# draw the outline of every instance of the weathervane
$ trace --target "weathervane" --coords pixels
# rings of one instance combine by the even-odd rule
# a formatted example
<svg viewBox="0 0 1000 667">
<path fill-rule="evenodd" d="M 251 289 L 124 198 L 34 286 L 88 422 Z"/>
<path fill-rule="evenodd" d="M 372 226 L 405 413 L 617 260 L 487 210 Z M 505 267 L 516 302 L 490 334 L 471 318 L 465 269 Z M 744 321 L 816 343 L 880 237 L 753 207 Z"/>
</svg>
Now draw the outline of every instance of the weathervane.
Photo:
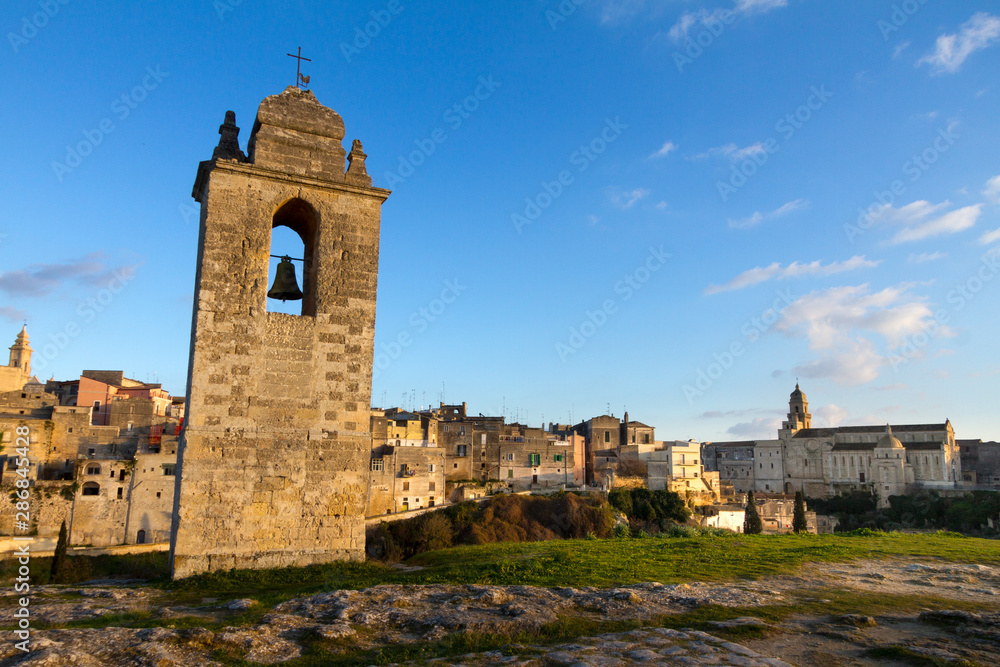
<svg viewBox="0 0 1000 667">
<path fill-rule="evenodd" d="M 290 57 L 297 58 L 297 68 L 296 87 L 301 89 L 303 85 L 308 85 L 310 81 L 310 77 L 302 74 L 301 71 L 301 61 L 313 62 L 308 58 L 301 57 L 301 47 L 298 47 L 298 54 L 286 54 Z"/>
</svg>

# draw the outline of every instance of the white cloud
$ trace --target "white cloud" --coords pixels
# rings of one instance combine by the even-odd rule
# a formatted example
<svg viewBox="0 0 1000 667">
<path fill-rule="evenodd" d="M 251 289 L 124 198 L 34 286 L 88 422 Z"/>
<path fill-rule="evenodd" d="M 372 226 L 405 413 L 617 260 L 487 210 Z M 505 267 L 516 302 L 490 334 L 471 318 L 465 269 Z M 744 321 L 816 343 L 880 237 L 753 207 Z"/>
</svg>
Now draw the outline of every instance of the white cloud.
<svg viewBox="0 0 1000 667">
<path fill-rule="evenodd" d="M 893 56 L 894 59 L 898 58 L 911 44 L 910 40 L 900 44 L 894 49 Z"/>
<path fill-rule="evenodd" d="M 722 285 L 709 285 L 704 292 L 709 295 L 741 289 L 768 281 L 811 276 L 827 276 L 864 268 L 873 268 L 879 265 L 879 261 L 867 260 L 865 256 L 856 256 L 842 262 L 833 262 L 824 266 L 819 260 L 806 264 L 801 264 L 797 261 L 783 268 L 778 262 L 766 267 L 758 267 L 744 272 Z"/>
<path fill-rule="evenodd" d="M 787 6 L 787 0 L 737 0 L 735 10 L 742 13 L 762 13 Z"/>
<path fill-rule="evenodd" d="M 650 190 L 642 188 L 637 188 L 630 191 L 611 189 L 608 190 L 608 196 L 612 204 L 617 207 L 623 209 L 629 209 L 636 203 L 649 195 Z"/>
<path fill-rule="evenodd" d="M 695 156 L 696 159 L 701 159 L 713 157 L 726 157 L 735 163 L 757 155 L 762 155 L 768 153 L 762 141 L 757 143 L 741 148 L 734 143 L 730 143 L 725 145 L 711 148 L 706 151 Z"/>
<path fill-rule="evenodd" d="M 958 34 L 944 34 L 938 37 L 934 50 L 917 61 L 917 65 L 927 64 L 931 66 L 933 74 L 953 73 L 958 71 L 967 58 L 976 51 L 987 48 L 1000 38 L 1000 19 L 985 12 L 978 12 L 961 26 Z"/>
<path fill-rule="evenodd" d="M 933 261 L 947 257 L 947 253 L 937 252 L 932 253 L 922 253 L 918 255 L 911 253 L 908 259 L 908 262 L 918 264 Z"/>
<path fill-rule="evenodd" d="M 845 420 L 848 415 L 848 411 L 834 404 L 829 404 L 812 410 L 812 414 L 827 427 L 835 427 L 841 424 Z"/>
<path fill-rule="evenodd" d="M 761 417 L 753 419 L 751 422 L 745 422 L 736 424 L 727 429 L 727 433 L 742 438 L 749 440 L 754 439 L 773 439 L 776 435 L 782 424 L 782 419 L 778 418 L 767 418 Z"/>
<path fill-rule="evenodd" d="M 803 338 L 820 358 L 794 368 L 802 377 L 831 379 L 837 383 L 850 386 L 867 383 L 877 378 L 882 367 L 889 363 L 888 354 L 903 347 L 909 338 L 918 332 L 935 331 L 938 338 L 953 336 L 952 331 L 936 322 L 927 299 L 909 292 L 911 285 L 904 284 L 872 293 L 867 285 L 838 287 L 814 292 L 795 301 L 784 310 L 774 329 L 792 338 Z"/>
<path fill-rule="evenodd" d="M 710 11 L 705 9 L 684 12 L 670 29 L 668 35 L 676 42 L 684 41 L 693 27 L 699 24 L 706 27 L 724 25 L 733 22 L 731 18 L 724 23 L 722 19 L 727 9 L 717 8 Z M 765 13 L 787 6 L 787 0 L 736 0 L 735 6 L 729 11 L 731 15 L 742 16 Z"/>
<path fill-rule="evenodd" d="M 606 25 L 611 24 L 615 24 L 627 19 L 631 18 L 641 12 L 646 5 L 646 0 L 603 0 L 601 11 L 601 22 Z"/>
<path fill-rule="evenodd" d="M 941 235 L 958 233 L 974 226 L 982 212 L 982 203 L 953 211 L 936 218 L 915 224 L 897 232 L 889 242 L 891 244 L 898 244 L 922 240 L 928 238 Z"/>
<path fill-rule="evenodd" d="M 656 158 L 661 158 L 666 156 L 675 150 L 679 147 L 671 141 L 667 140 L 660 149 L 650 156 L 651 159 Z"/>
<path fill-rule="evenodd" d="M 737 229 L 748 229 L 756 226 L 767 219 L 783 216 L 789 213 L 809 207 L 809 202 L 803 198 L 788 202 L 777 209 L 768 213 L 756 212 L 747 218 L 739 219 L 729 219 L 728 223 L 730 228 Z"/>
<path fill-rule="evenodd" d="M 1000 228 L 995 229 L 995 230 L 988 232 L 982 236 L 980 238 L 978 242 L 982 245 L 988 245 L 1000 240 Z"/>
<path fill-rule="evenodd" d="M 839 287 L 813 292 L 797 300 L 786 308 L 775 328 L 792 336 L 803 335 L 809 340 L 811 349 L 824 350 L 836 348 L 844 333 L 856 330 L 879 334 L 892 349 L 901 345 L 905 337 L 917 332 L 933 321 L 933 314 L 925 299 L 909 294 L 910 284 L 892 287 L 871 294 L 867 285 Z"/>
<path fill-rule="evenodd" d="M 19 322 L 27 316 L 25 311 L 8 306 L 0 306 L 0 318 L 6 319 L 10 321 L 14 321 Z"/>
<path fill-rule="evenodd" d="M 660 201 L 654 206 L 659 210 L 665 210 L 669 208 L 668 202 L 664 201 Z"/>
<path fill-rule="evenodd" d="M 877 208 L 871 216 L 874 221 L 890 223 L 913 224 L 920 222 L 928 217 L 946 209 L 951 206 L 951 201 L 946 201 L 936 205 L 924 200 L 920 200 L 899 208 L 895 208 L 890 205 L 884 205 Z"/>
<path fill-rule="evenodd" d="M 993 202 L 1000 204 L 1000 175 L 998 175 L 989 180 L 983 194 Z"/>
</svg>

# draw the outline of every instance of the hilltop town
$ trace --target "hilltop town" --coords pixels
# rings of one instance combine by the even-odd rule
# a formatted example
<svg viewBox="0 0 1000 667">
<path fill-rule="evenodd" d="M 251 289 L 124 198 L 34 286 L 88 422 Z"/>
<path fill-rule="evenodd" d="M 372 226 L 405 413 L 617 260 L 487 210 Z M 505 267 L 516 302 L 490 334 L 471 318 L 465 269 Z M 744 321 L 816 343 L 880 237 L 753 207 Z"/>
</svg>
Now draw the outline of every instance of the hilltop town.
<svg viewBox="0 0 1000 667">
<path fill-rule="evenodd" d="M 573 425 L 551 423 L 542 428 L 508 421 L 503 417 L 471 414 L 466 403 L 417 409 L 371 408 L 371 432 L 365 516 L 369 521 L 404 518 L 435 508 L 503 493 L 551 494 L 566 490 L 589 493 L 640 486 L 679 493 L 702 525 L 741 531 L 747 491 L 755 491 L 766 533 L 791 532 L 794 492 L 821 499 L 853 491 L 873 491 L 884 505 L 889 497 L 927 490 L 958 496 L 972 490 L 1000 490 L 1000 443 L 958 438 L 950 421 L 934 424 L 813 428 L 806 395 L 797 386 L 789 398 L 789 415 L 774 440 L 704 442 L 657 439 L 656 428 L 628 416 L 600 415 Z M 37 504 L 32 530 L 38 537 L 54 539 L 64 519 L 70 528 L 70 544 L 96 546 L 166 544 L 170 538 L 179 439 L 185 424 L 185 398 L 172 396 L 161 386 L 127 378 L 122 371 L 83 370 L 77 379 L 40 381 L 31 374 L 32 347 L 25 327 L 10 348 L 9 366 L 0 367 L 0 422 L 4 491 L 11 491 L 15 479 L 12 450 L 15 429 L 28 426 L 32 435 L 31 478 Z M 808 512 L 810 532 L 833 532 L 837 519 Z M 0 527 L 4 535 L 13 535 L 13 514 L 4 513 Z"/>
</svg>

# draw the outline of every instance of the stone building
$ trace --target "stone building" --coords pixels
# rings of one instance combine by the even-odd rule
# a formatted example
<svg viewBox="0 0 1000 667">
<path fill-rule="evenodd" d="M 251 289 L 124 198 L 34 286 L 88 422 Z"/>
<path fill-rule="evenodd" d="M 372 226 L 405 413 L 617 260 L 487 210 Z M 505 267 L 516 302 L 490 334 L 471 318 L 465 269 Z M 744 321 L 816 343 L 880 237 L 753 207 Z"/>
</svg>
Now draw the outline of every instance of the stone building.
<svg viewBox="0 0 1000 667">
<path fill-rule="evenodd" d="M 807 398 L 797 384 L 789 399 L 789 411 L 776 440 L 704 443 L 702 452 L 707 465 L 719 470 L 723 482 L 732 482 L 740 493 L 752 488 L 757 492 L 793 494 L 801 490 L 807 497 L 824 498 L 855 490 L 874 492 L 884 507 L 890 495 L 899 495 L 921 490 L 956 491 L 971 482 L 963 478 L 964 460 L 971 461 L 971 444 L 965 460 L 960 455 L 952 423 L 869 426 L 846 426 L 831 428 L 813 428 Z"/>
<path fill-rule="evenodd" d="M 714 471 L 719 473 L 721 484 L 731 484 L 735 494 L 743 495 L 751 490 L 755 490 L 755 478 L 754 461 L 755 441 L 735 441 L 731 442 L 707 442 L 702 444 L 702 458 L 706 471 Z"/>
<path fill-rule="evenodd" d="M 33 350 L 30 346 L 30 342 L 25 325 L 16 337 L 15 342 L 10 349 L 8 366 L 0 366 L 0 392 L 21 391 L 27 383 L 33 380 L 31 373 L 31 358 Z"/>
<path fill-rule="evenodd" d="M 445 473 L 446 466 L 445 449 L 436 446 L 422 447 L 412 447 L 388 445 L 373 451 L 367 505 L 367 517 L 444 505 L 447 501 Z"/>
<path fill-rule="evenodd" d="M 960 450 L 961 466 L 963 485 L 971 489 L 1000 491 L 1000 442 L 984 442 L 980 440 L 956 440 L 956 444 Z"/>
<path fill-rule="evenodd" d="M 200 164 L 192 196 L 202 205 L 184 435 L 180 446 L 171 545 L 171 566 L 175 578 L 218 569 L 275 567 L 365 558 L 364 519 L 371 460 L 370 407 L 381 207 L 390 192 L 372 187 L 360 141 L 355 141 L 349 156 L 343 147 L 344 122 L 336 112 L 320 104 L 311 91 L 291 87 L 261 102 L 245 154 L 240 148 L 234 114 L 228 111 L 212 159 Z M 298 267 L 303 279 L 300 316 L 269 309 L 268 279 L 272 229 L 288 226 L 302 241 Z"/>
</svg>

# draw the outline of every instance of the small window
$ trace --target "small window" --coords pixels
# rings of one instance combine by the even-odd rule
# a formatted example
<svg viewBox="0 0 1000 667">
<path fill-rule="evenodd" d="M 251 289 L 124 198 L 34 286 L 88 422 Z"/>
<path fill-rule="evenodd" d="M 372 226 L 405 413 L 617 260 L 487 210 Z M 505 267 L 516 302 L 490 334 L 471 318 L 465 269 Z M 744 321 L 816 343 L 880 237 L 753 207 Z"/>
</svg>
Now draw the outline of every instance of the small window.
<svg viewBox="0 0 1000 667">
<path fill-rule="evenodd" d="M 460 428 L 460 435 L 465 435 L 466 433 L 466 429 L 465 425 L 461 425 Z"/>
<path fill-rule="evenodd" d="M 124 488 L 120 487 L 117 490 L 117 499 L 122 501 L 123 497 L 123 489 Z"/>
<path fill-rule="evenodd" d="M 436 470 L 436 465 L 434 464 L 428 464 L 428 471 L 431 472 L 435 472 Z"/>
<path fill-rule="evenodd" d="M 510 479 L 513 479 L 514 475 L 514 473 L 513 469 L 508 469 L 508 473 L 507 477 Z"/>
<path fill-rule="evenodd" d="M 512 453 L 508 453 L 506 456 L 506 460 L 509 461 L 513 461 L 514 459 L 514 454 Z"/>
<path fill-rule="evenodd" d="M 98 483 L 92 482 L 86 482 L 82 488 L 82 496 L 98 496 L 100 493 L 100 487 Z"/>
<path fill-rule="evenodd" d="M 175 476 L 175 464 L 164 464 L 163 468 L 163 472 L 164 476 Z"/>
<path fill-rule="evenodd" d="M 68 430 L 69 433 L 73 433 L 73 427 L 69 427 Z"/>
<path fill-rule="evenodd" d="M 604 434 L 604 442 L 609 444 L 610 440 L 610 431 L 605 431 Z"/>
<path fill-rule="evenodd" d="M 156 498 L 161 498 L 161 492 L 157 492 L 156 494 Z"/>
<path fill-rule="evenodd" d="M 434 482 L 429 482 L 428 489 L 430 491 L 435 491 L 436 489 L 436 483 Z"/>
<path fill-rule="evenodd" d="M 101 469 L 99 465 L 88 465 L 86 469 L 86 474 L 91 475 L 98 475 L 101 473 Z"/>
<path fill-rule="evenodd" d="M 540 454 L 529 454 L 529 462 L 531 466 L 536 466 L 540 465 Z"/>
<path fill-rule="evenodd" d="M 407 480 L 407 482 L 403 482 L 403 490 L 405 491 L 409 491 L 410 489 L 410 484 Z"/>
</svg>

